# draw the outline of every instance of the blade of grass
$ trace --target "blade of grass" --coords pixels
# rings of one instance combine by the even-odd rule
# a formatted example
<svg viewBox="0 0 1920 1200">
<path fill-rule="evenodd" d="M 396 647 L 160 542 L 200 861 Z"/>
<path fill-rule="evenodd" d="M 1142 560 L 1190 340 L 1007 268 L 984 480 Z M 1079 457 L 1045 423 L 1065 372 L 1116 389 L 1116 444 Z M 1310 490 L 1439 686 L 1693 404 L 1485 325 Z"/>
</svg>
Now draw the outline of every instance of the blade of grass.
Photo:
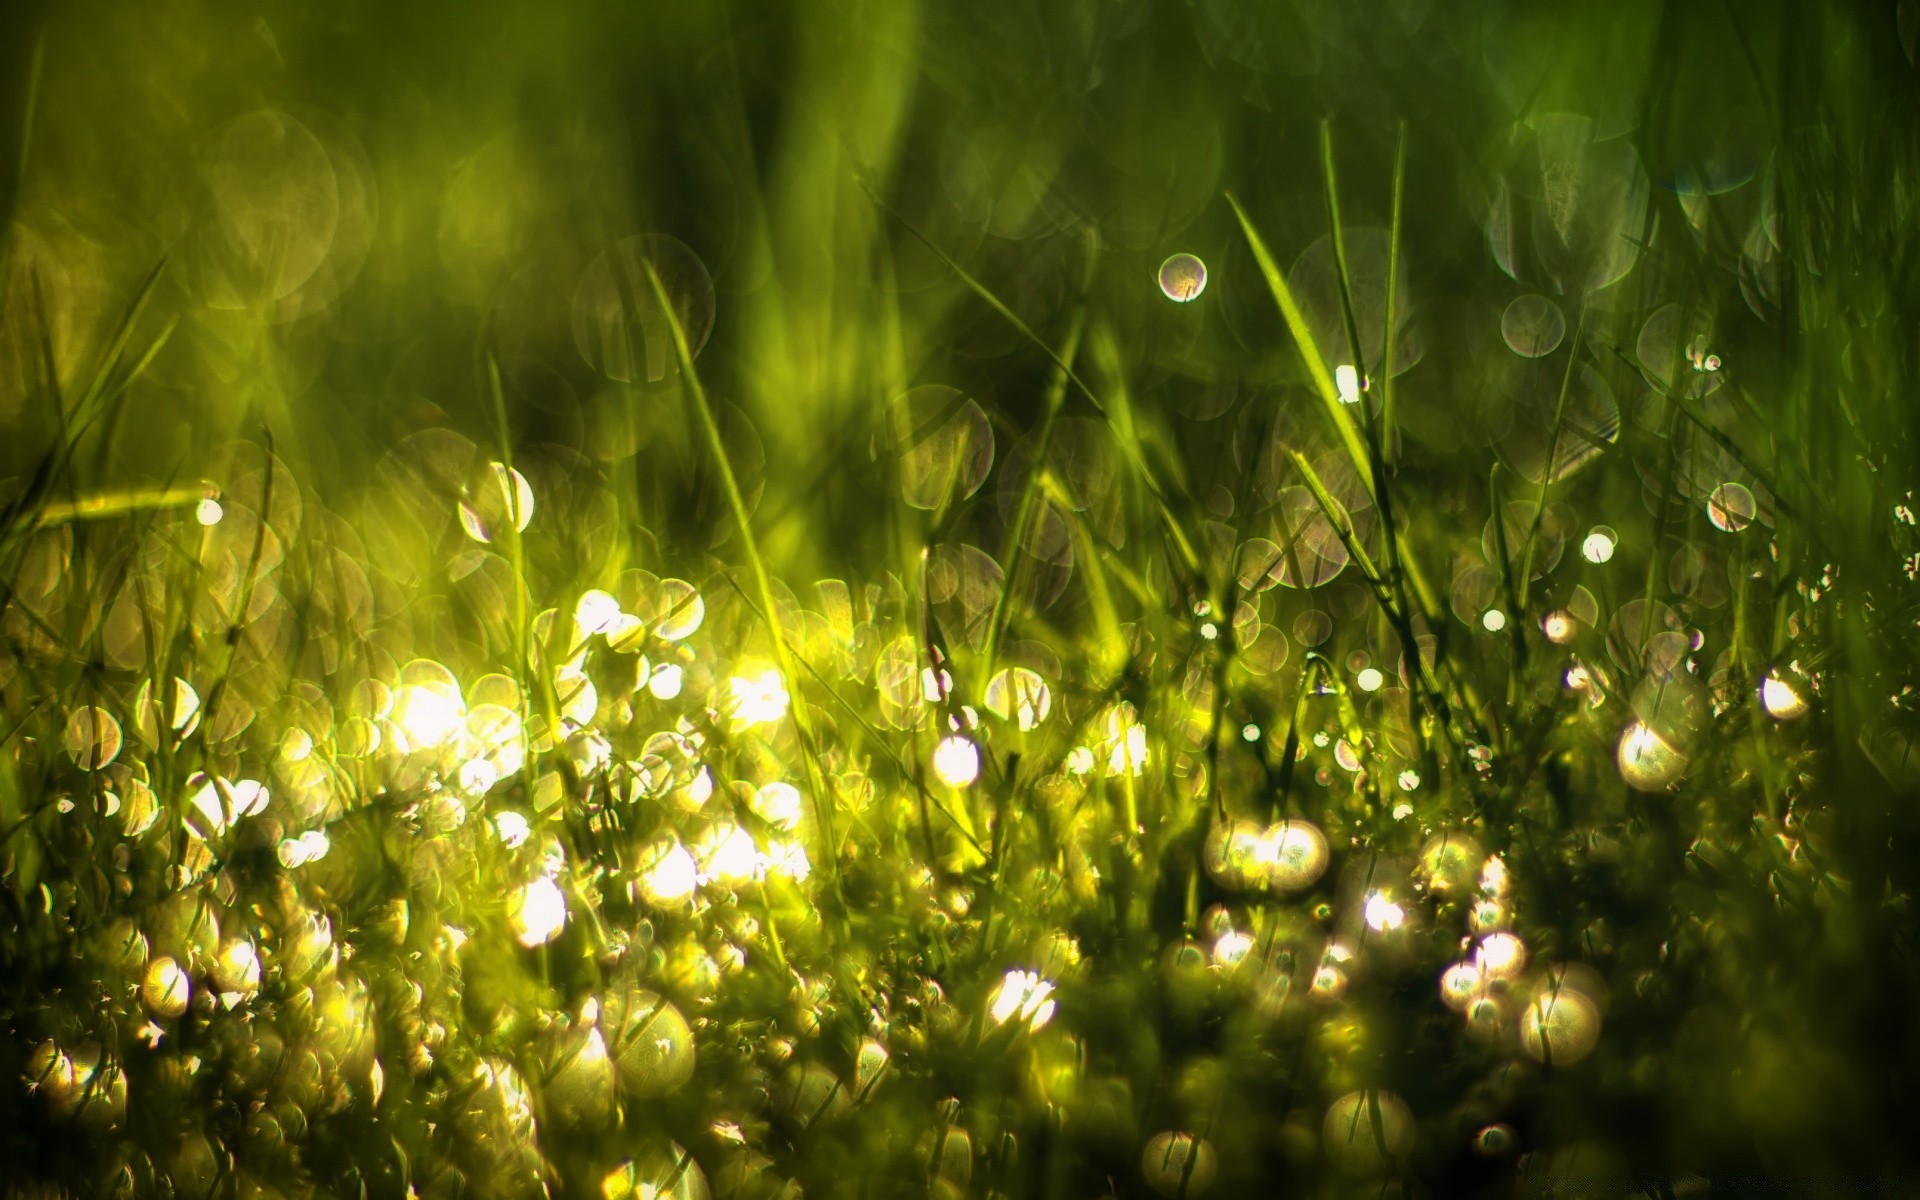
<svg viewBox="0 0 1920 1200">
<path fill-rule="evenodd" d="M 1329 420 L 1372 499 L 1377 501 L 1373 462 L 1360 431 L 1340 401 L 1333 380 L 1292 293 L 1266 245 L 1238 200 L 1231 193 L 1227 195 L 1261 272 L 1279 306 Z M 1437 598 L 1416 561 L 1403 547 L 1398 547 L 1399 564 L 1423 616 L 1430 622 L 1438 621 L 1440 611 Z"/>
<path fill-rule="evenodd" d="M 1198 576 L 1200 560 L 1167 502 L 1166 491 L 1141 454 L 1131 428 L 1131 419 L 1123 395 L 1104 399 L 1074 371 L 1070 363 L 1038 334 L 991 290 L 904 217 L 886 206 L 862 179 L 861 185 L 877 208 L 892 217 L 932 251 L 963 283 L 1012 325 L 1025 338 L 1042 351 L 1107 421 L 1124 459 L 1153 497 L 1167 534 L 1189 575 Z"/>
<path fill-rule="evenodd" d="M 1526 535 L 1524 562 L 1514 614 L 1516 620 L 1522 615 L 1529 595 L 1537 535 L 1542 523 L 1550 487 L 1554 479 L 1554 467 L 1558 456 L 1571 382 L 1579 360 L 1580 341 L 1584 328 L 1586 305 L 1584 295 L 1577 311 L 1575 327 L 1569 349 L 1569 359 L 1557 399 L 1554 419 L 1540 481 L 1540 489 Z"/>
<path fill-rule="evenodd" d="M 1358 430 L 1338 398 L 1337 389 L 1289 286 L 1264 242 L 1236 197 L 1228 192 L 1227 198 L 1234 211 L 1261 273 L 1276 301 L 1333 427 L 1353 462 L 1363 475 L 1370 478 L 1367 454 Z"/>
<path fill-rule="evenodd" d="M 1069 325 L 1062 362 L 1051 372 L 1041 425 L 1035 440 L 1028 477 L 1024 482 L 1014 520 L 1009 529 L 1001 562 L 1012 565 L 1006 585 L 996 599 L 983 656 L 980 685 L 982 693 L 994 669 L 998 647 L 1010 616 L 1009 607 L 1024 560 L 1020 556 L 1021 545 L 1039 500 L 1042 475 L 1046 471 L 1053 430 L 1066 393 L 1073 361 L 1077 357 L 1085 323 L 1085 305 L 1094 267 L 1094 246 L 1089 247 L 1080 296 Z"/>
<path fill-rule="evenodd" d="M 1527 647 L 1524 635 L 1520 595 L 1514 580 L 1512 556 L 1505 530 L 1505 504 L 1499 482 L 1501 468 L 1497 463 L 1489 473 L 1489 492 L 1496 551 L 1500 566 L 1503 589 L 1509 613 L 1506 624 L 1513 647 L 1513 660 L 1508 671 L 1506 700 L 1509 711 L 1513 709 L 1518 699 L 1518 682 L 1526 663 Z"/>
<path fill-rule="evenodd" d="M 1391 590 L 1356 535 L 1342 507 L 1332 496 L 1306 457 L 1296 451 L 1289 451 L 1290 457 L 1371 590 L 1392 623 L 1406 653 L 1412 656 L 1423 696 L 1435 717 L 1457 742 L 1459 734 L 1450 717 L 1454 710 L 1447 700 L 1437 675 L 1421 656 L 1409 618 L 1399 607 Z M 1463 681 L 1454 675 L 1451 680 L 1468 708 L 1467 718 L 1474 722 L 1476 739 L 1484 741 L 1486 721 L 1470 708 L 1477 707 Z"/>
<path fill-rule="evenodd" d="M 832 803 L 818 759 L 818 746 L 804 697 L 798 693 L 799 680 L 779 617 L 779 612 L 768 573 L 753 533 L 745 501 L 729 459 L 704 388 L 695 369 L 682 322 L 652 261 L 645 261 L 648 282 L 657 304 L 666 317 L 675 353 L 708 450 L 713 459 L 758 592 L 779 669 L 784 678 L 793 682 L 796 693 L 790 707 L 801 742 L 809 787 L 822 835 L 821 850 L 826 872 L 838 890 L 838 844 L 832 820 Z"/>
<path fill-rule="evenodd" d="M 1397 143 L 1392 190 L 1388 260 L 1385 286 L 1383 354 L 1381 368 L 1381 425 L 1383 430 L 1382 447 L 1388 465 L 1396 464 L 1400 456 L 1399 435 L 1393 388 L 1393 359 L 1398 299 L 1397 285 L 1402 249 L 1403 208 L 1407 145 L 1406 124 L 1401 120 L 1397 130 Z"/>
</svg>

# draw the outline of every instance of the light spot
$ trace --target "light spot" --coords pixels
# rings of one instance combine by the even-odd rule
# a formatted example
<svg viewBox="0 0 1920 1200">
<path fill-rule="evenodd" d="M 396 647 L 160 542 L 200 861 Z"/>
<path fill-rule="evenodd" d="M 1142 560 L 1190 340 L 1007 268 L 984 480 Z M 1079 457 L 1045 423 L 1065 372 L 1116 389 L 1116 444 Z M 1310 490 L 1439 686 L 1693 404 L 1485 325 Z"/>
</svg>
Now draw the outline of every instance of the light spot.
<svg viewBox="0 0 1920 1200">
<path fill-rule="evenodd" d="M 1613 531 L 1605 526 L 1598 526 L 1591 530 L 1582 543 L 1582 554 L 1590 563 L 1600 564 L 1608 562 L 1613 556 L 1616 545 L 1616 538 Z"/>
<path fill-rule="evenodd" d="M 509 810 L 497 813 L 492 821 L 496 835 L 501 843 L 508 849 L 516 849 L 525 844 L 531 833 L 531 828 L 527 819 L 523 814 Z"/>
<path fill-rule="evenodd" d="M 458 697 L 441 688 L 425 684 L 407 684 L 395 690 L 391 718 L 405 735 L 411 748 L 417 750 L 431 749 L 443 745 L 458 731 L 464 727 L 466 715 Z"/>
<path fill-rule="evenodd" d="M 1242 962 L 1254 944 L 1253 939 L 1248 933 L 1232 930 L 1228 930 L 1217 938 L 1213 948 L 1213 956 L 1217 965 L 1230 968 Z"/>
<path fill-rule="evenodd" d="M 1519 937 L 1509 932 L 1496 932 L 1482 939 L 1476 955 L 1480 971 L 1490 980 L 1511 980 L 1517 978 L 1525 967 L 1527 956 L 1525 944 Z"/>
<path fill-rule="evenodd" d="M 1376 932 L 1389 932 L 1399 929 L 1407 918 L 1403 908 L 1389 899 L 1383 892 L 1373 892 L 1367 898 L 1364 908 L 1364 918 L 1367 925 Z"/>
<path fill-rule="evenodd" d="M 510 905 L 509 921 L 520 944 L 528 948 L 549 942 L 561 929 L 567 920 L 567 908 L 564 895 L 552 878 L 542 875 L 523 886 Z"/>
<path fill-rule="evenodd" d="M 754 812 L 776 829 L 789 832 L 798 827 L 804 814 L 803 800 L 800 792 L 791 784 L 781 781 L 775 781 L 764 785 L 757 790 L 751 804 Z"/>
<path fill-rule="evenodd" d="M 1335 381 L 1338 398 L 1343 404 L 1357 404 L 1360 398 L 1361 382 L 1356 368 L 1350 364 L 1339 364 L 1335 370 Z"/>
<path fill-rule="evenodd" d="M 1760 697 L 1763 708 L 1773 719 L 1784 722 L 1797 719 L 1805 715 L 1809 707 L 1806 701 L 1796 689 L 1776 674 L 1768 674 L 1760 684 Z"/>
<path fill-rule="evenodd" d="M 980 766 L 978 749 L 972 741 L 957 735 L 943 739 L 937 746 L 933 754 L 932 765 L 936 776 L 949 787 L 963 788 L 973 783 L 978 777 Z"/>
<path fill-rule="evenodd" d="M 1384 674 L 1377 668 L 1369 667 L 1359 672 L 1356 678 L 1356 684 L 1362 692 L 1373 692 L 1378 690 L 1383 686 L 1385 679 Z"/>
<path fill-rule="evenodd" d="M 676 905 L 692 895 L 698 883 L 698 864 L 690 852 L 676 840 L 669 839 L 657 844 L 651 855 L 651 861 L 640 875 L 640 889 L 651 902 L 662 905 Z"/>
<path fill-rule="evenodd" d="M 1470 1003 L 1482 990 L 1484 983 L 1481 968 L 1474 962 L 1463 961 L 1450 964 L 1441 975 L 1439 989 L 1443 1003 L 1454 1010 L 1464 1012 Z"/>
<path fill-rule="evenodd" d="M 1482 616 L 1481 621 L 1483 628 L 1489 632 L 1500 632 L 1506 627 L 1507 621 L 1506 614 L 1501 610 L 1496 608 L 1485 611 Z"/>
<path fill-rule="evenodd" d="M 1283 820 L 1267 830 L 1266 839 L 1271 845 L 1271 857 L 1267 862 L 1267 883 L 1274 890 L 1298 890 L 1312 885 L 1324 874 L 1329 860 L 1329 847 L 1325 836 L 1317 826 L 1301 820 Z"/>
<path fill-rule="evenodd" d="M 219 524 L 224 516 L 224 509 L 218 500 L 211 498 L 204 498 L 196 503 L 194 515 L 198 524 L 205 527 L 210 527 Z"/>
<path fill-rule="evenodd" d="M 768 669 L 752 676 L 736 676 L 728 679 L 729 709 L 732 721 L 738 729 L 776 722 L 787 714 L 790 698 L 778 670 Z"/>
<path fill-rule="evenodd" d="M 593 588 L 583 593 L 577 602 L 574 616 L 577 633 L 583 638 L 597 634 L 610 633 L 623 614 L 618 602 L 610 593 Z"/>
<path fill-rule="evenodd" d="M 739 826 L 729 822 L 713 826 L 697 843 L 695 857 L 702 866 L 702 878 L 730 884 L 752 880 L 760 867 L 760 855 L 751 835 Z"/>
<path fill-rule="evenodd" d="M 173 957 L 163 956 L 152 960 L 143 979 L 141 993 L 143 1003 L 154 1016 L 163 1020 L 176 1019 L 187 1011 L 191 988 L 188 976 Z"/>
<path fill-rule="evenodd" d="M 678 664 L 668 663 L 660 666 L 653 671 L 647 683 L 647 689 L 656 699 L 667 700 L 675 699 L 680 693 L 683 685 L 683 670 Z"/>
<path fill-rule="evenodd" d="M 1057 1004 L 1050 998 L 1055 986 L 1033 971 L 1017 970 L 1008 971 L 990 1004 L 990 1014 L 995 1024 L 1002 1025 L 1017 1021 L 1037 1030 L 1049 1022 Z"/>
</svg>

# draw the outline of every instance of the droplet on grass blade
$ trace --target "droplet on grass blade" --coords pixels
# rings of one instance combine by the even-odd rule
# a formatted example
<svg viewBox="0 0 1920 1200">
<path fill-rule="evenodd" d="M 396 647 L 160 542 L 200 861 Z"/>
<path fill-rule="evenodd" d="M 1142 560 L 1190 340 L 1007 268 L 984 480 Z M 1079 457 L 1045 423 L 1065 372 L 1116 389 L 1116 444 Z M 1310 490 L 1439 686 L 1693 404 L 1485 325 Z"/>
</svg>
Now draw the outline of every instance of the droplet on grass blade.
<svg viewBox="0 0 1920 1200">
<path fill-rule="evenodd" d="M 1330 1105 L 1323 1124 L 1323 1140 L 1328 1156 L 1345 1175 L 1369 1177 L 1388 1174 L 1403 1162 L 1413 1145 L 1415 1132 L 1413 1114 L 1404 1101 L 1393 1092 L 1372 1089 L 1345 1094 Z"/>
<path fill-rule="evenodd" d="M 1522 1013 L 1520 1025 L 1521 1042 L 1528 1056 L 1553 1066 L 1570 1066 L 1586 1057 L 1597 1043 L 1600 1031 L 1600 1014 L 1594 1002 L 1582 992 L 1563 984 L 1543 987 Z"/>
<path fill-rule="evenodd" d="M 1207 286 L 1208 273 L 1205 264 L 1196 256 L 1184 252 L 1168 257 L 1160 266 L 1157 279 L 1161 290 L 1168 299 L 1178 303 L 1188 303 L 1198 298 Z"/>
<path fill-rule="evenodd" d="M 985 698 L 987 709 L 1003 720 L 1013 720 L 1021 731 L 1030 731 L 1047 718 L 1051 708 L 1051 692 L 1043 678 L 1030 668 L 1005 668 L 996 673 L 988 683 Z"/>
<path fill-rule="evenodd" d="M 120 724 L 110 712 L 96 706 L 82 706 L 72 711 L 66 724 L 64 742 L 67 753 L 78 766 L 87 771 L 97 771 L 108 765 L 119 755 L 123 742 Z"/>
<path fill-rule="evenodd" d="M 1501 328 L 1503 340 L 1514 354 L 1529 358 L 1545 357 L 1559 347 L 1565 338 L 1566 320 L 1559 307 L 1546 297 L 1535 294 L 1519 296 L 1507 306 L 1502 315 Z"/>
<path fill-rule="evenodd" d="M 1760 686 L 1760 700 L 1765 711 L 1775 720 L 1784 722 L 1797 719 L 1807 712 L 1809 706 L 1799 690 L 1776 673 L 1771 673 L 1763 679 Z"/>
<path fill-rule="evenodd" d="M 1197 1197 L 1209 1190 L 1217 1177 L 1217 1156 L 1209 1141 L 1185 1132 L 1165 1131 L 1151 1138 L 1142 1153 L 1142 1171 L 1148 1185 L 1158 1194 L 1169 1197 Z"/>
<path fill-rule="evenodd" d="M 149 965 L 142 984 L 142 1001 L 153 1015 L 161 1019 L 175 1019 L 187 1011 L 191 988 L 187 974 L 173 957 L 163 956 L 153 960 Z"/>
<path fill-rule="evenodd" d="M 678 369 L 669 314 L 661 307 L 649 277 L 649 265 L 658 278 L 682 330 L 690 356 L 698 356 L 713 326 L 715 310 L 713 283 L 701 259 L 680 240 L 660 233 L 624 238 L 594 260 L 582 274 L 573 298 L 572 327 L 576 348 L 589 366 L 620 383 L 659 382 Z"/>
<path fill-rule="evenodd" d="M 1203 862 L 1210 877 L 1221 887 L 1236 891 L 1264 884 L 1268 863 L 1273 859 L 1273 848 L 1265 830 L 1254 822 L 1243 820 L 1231 820 L 1215 824 L 1204 841 Z"/>
<path fill-rule="evenodd" d="M 510 529 L 523 532 L 529 524 L 535 505 L 532 488 L 523 474 L 498 462 L 491 462 L 466 490 L 458 510 L 463 529 L 475 542 L 490 543 Z"/>
<path fill-rule="evenodd" d="M 1279 891 L 1295 891 L 1311 886 L 1324 874 L 1329 861 L 1329 847 L 1326 837 L 1317 826 L 1302 820 L 1289 819 L 1278 822 L 1266 832 L 1272 847 L 1272 857 L 1267 863 L 1267 886 Z"/>
<path fill-rule="evenodd" d="M 1621 737 L 1617 752 L 1618 765 L 1625 783 L 1637 790 L 1653 792 L 1662 790 L 1681 776 L 1686 770 L 1687 758 L 1652 728 L 1642 722 L 1633 722 Z"/>
<path fill-rule="evenodd" d="M 981 406 L 953 387 L 930 385 L 915 388 L 896 398 L 890 409 L 892 436 L 900 458 L 900 482 L 903 498 L 910 507 L 931 511 L 974 495 L 986 478 L 994 461 L 995 443 L 991 425 Z"/>
<path fill-rule="evenodd" d="M 658 587 L 646 597 L 648 608 L 638 614 L 651 625 L 655 635 L 666 641 L 673 642 L 684 640 L 698 630 L 704 621 L 706 610 L 704 599 L 692 584 L 678 578 L 667 578 L 659 581 Z"/>
<path fill-rule="evenodd" d="M 1495 1123 L 1484 1127 L 1475 1136 L 1473 1143 L 1474 1152 L 1481 1157 L 1498 1158 L 1511 1154 L 1519 1145 L 1518 1134 L 1512 1126 L 1504 1123 Z"/>
<path fill-rule="evenodd" d="M 1716 486 L 1710 494 L 1706 508 L 1710 520 L 1715 527 L 1724 532 L 1737 532 L 1746 528 L 1753 520 L 1757 511 L 1755 498 L 1751 490 L 1739 482 L 1725 482 Z"/>
</svg>

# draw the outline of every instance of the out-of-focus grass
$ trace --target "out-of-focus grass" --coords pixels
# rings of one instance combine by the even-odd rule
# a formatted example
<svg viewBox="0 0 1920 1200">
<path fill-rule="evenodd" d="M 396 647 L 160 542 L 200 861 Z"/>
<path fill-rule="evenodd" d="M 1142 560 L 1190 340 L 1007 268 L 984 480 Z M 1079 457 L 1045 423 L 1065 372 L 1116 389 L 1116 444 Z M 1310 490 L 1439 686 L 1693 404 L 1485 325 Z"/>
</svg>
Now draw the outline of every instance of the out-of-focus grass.
<svg viewBox="0 0 1920 1200">
<path fill-rule="evenodd" d="M 292 6 L 76 5 L 13 11 L 4 41 L 0 277 L 0 1067 L 6 1162 L 78 1194 L 660 1194 L 1097 1195 L 1588 1190 L 1677 1196 L 1746 1173 L 1795 1187 L 1914 1185 L 1902 1122 L 1915 1058 L 1915 351 L 1916 5 L 1630 4 L 1563 14 L 1516 4 L 847 3 L 828 5 Z M 1178 304 L 1155 281 L 1176 251 L 1205 261 L 1206 289 Z M 1449 1009 L 1440 980 L 1458 962 L 1484 979 Z M 160 962 L 176 962 L 194 999 L 176 1012 Z"/>
</svg>

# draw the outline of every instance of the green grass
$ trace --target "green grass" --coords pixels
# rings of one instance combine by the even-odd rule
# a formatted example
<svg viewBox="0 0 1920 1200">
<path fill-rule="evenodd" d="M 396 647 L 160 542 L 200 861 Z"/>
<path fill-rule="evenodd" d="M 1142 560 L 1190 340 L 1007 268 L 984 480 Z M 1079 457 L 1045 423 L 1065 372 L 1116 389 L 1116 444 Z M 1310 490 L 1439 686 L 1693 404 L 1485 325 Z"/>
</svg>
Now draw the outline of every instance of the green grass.
<svg viewBox="0 0 1920 1200">
<path fill-rule="evenodd" d="M 1920 722 L 1914 485 L 1916 85 L 1910 5 L 1637 5 L 1549 17 L 1520 5 L 962 5 L 842 4 L 481 6 L 454 24 L 409 8 L 269 6 L 256 18 L 98 3 L 10 17 L 0 128 L 0 726 L 0 1150 L 6 1194 L 956 1196 L 1693 1194 L 1741 1187 L 1910 1189 Z M 1175 304 L 1155 276 L 1175 252 L 1205 260 L 1206 290 Z"/>
</svg>

